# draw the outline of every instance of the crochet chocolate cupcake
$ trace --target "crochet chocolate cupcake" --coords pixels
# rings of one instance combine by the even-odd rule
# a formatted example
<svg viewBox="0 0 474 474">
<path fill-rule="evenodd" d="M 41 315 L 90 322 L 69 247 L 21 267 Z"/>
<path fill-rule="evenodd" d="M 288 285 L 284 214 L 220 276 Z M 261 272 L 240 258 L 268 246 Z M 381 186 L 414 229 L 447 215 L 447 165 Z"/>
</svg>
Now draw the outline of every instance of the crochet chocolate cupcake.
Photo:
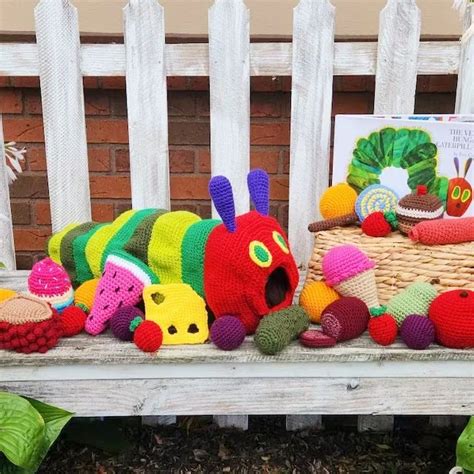
<svg viewBox="0 0 474 474">
<path fill-rule="evenodd" d="M 407 235 L 413 226 L 420 222 L 429 220 L 440 219 L 444 213 L 444 206 L 441 200 L 436 196 L 432 194 L 428 194 L 426 186 L 418 186 L 416 192 L 405 196 L 399 202 L 396 211 L 397 218 L 400 232 Z"/>
</svg>

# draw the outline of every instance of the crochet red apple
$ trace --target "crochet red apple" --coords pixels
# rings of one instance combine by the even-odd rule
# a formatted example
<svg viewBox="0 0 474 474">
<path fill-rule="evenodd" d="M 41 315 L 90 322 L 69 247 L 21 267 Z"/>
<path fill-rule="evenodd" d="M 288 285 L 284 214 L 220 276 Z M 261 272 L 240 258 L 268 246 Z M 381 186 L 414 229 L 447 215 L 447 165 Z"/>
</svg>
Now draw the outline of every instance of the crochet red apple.
<svg viewBox="0 0 474 474">
<path fill-rule="evenodd" d="M 380 345 L 385 346 L 391 345 L 396 339 L 398 332 L 398 327 L 395 319 L 389 314 L 383 314 L 379 316 L 375 316 L 371 318 L 368 324 L 368 328 L 369 334 L 373 341 Z"/>
<path fill-rule="evenodd" d="M 429 309 L 429 317 L 435 326 L 436 332 L 436 340 L 442 345 L 451 348 L 470 348 L 474 347 L 474 291 L 468 290 L 460 289 L 446 292 L 438 296 L 432 303 Z"/>
</svg>

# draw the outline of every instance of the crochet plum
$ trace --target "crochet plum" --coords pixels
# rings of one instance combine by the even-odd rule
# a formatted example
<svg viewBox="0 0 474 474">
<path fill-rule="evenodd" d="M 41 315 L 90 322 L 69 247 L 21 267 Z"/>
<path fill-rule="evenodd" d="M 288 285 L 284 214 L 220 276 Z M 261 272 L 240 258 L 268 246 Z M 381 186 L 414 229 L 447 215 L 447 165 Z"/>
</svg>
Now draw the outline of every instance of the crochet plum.
<svg viewBox="0 0 474 474">
<path fill-rule="evenodd" d="M 291 253 L 286 235 L 276 220 L 269 216 L 269 177 L 263 170 L 252 170 L 247 177 L 249 191 L 255 210 L 236 217 L 231 184 L 224 176 L 216 176 L 211 179 L 209 189 L 213 202 L 222 220 L 211 219 L 203 220 L 196 215 L 186 211 L 169 212 L 159 209 L 130 210 L 122 214 L 112 223 L 71 226 L 51 238 L 48 245 L 48 254 L 64 266 L 77 285 L 94 278 L 100 278 L 93 308 L 86 324 L 86 330 L 92 334 L 98 334 L 106 329 L 111 316 L 121 306 L 138 304 L 143 288 L 151 283 L 169 284 L 186 283 L 204 300 L 216 318 L 231 315 L 239 319 L 248 334 L 253 333 L 262 317 L 291 305 L 299 277 L 297 266 Z"/>
<path fill-rule="evenodd" d="M 417 350 L 421 350 L 425 349 L 434 342 L 435 336 L 435 328 L 433 322 L 429 320 L 426 316 L 418 315 L 409 315 L 404 320 L 400 328 L 400 335 L 402 339 L 409 348 Z"/>
<path fill-rule="evenodd" d="M 133 306 L 129 305 L 130 306 L 123 306 L 116 311 L 110 320 L 110 328 L 112 333 L 117 339 L 125 341 L 133 341 L 133 333 L 130 328 L 130 323 L 137 317 L 144 319 L 144 315 L 141 310 Z"/>
<path fill-rule="evenodd" d="M 232 316 L 226 315 L 215 320 L 211 327 L 210 336 L 212 342 L 220 349 L 229 351 L 238 348 L 244 341 L 246 334 L 245 327 L 239 319 Z"/>
</svg>

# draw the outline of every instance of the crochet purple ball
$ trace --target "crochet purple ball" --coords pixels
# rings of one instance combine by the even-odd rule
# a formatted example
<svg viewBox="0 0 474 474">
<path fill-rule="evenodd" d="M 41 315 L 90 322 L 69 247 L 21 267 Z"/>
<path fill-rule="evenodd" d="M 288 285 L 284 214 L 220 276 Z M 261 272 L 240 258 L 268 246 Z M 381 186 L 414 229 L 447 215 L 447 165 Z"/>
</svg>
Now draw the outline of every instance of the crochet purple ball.
<svg viewBox="0 0 474 474">
<path fill-rule="evenodd" d="M 430 344 L 434 342 L 435 336 L 435 328 L 433 323 L 428 317 L 420 315 L 409 315 L 404 320 L 400 328 L 400 335 L 402 339 L 409 348 L 419 350 L 426 349 Z"/>
<path fill-rule="evenodd" d="M 144 319 L 144 315 L 141 310 L 133 306 L 123 306 L 116 311 L 110 320 L 110 328 L 114 336 L 119 339 L 123 341 L 133 341 L 133 334 L 130 330 L 130 324 L 133 319 L 138 316 Z"/>
<path fill-rule="evenodd" d="M 212 325 L 210 333 L 211 341 L 220 349 L 229 351 L 238 348 L 244 340 L 246 335 L 246 331 L 242 322 L 237 318 L 233 316 L 223 316 L 216 319 Z"/>
</svg>

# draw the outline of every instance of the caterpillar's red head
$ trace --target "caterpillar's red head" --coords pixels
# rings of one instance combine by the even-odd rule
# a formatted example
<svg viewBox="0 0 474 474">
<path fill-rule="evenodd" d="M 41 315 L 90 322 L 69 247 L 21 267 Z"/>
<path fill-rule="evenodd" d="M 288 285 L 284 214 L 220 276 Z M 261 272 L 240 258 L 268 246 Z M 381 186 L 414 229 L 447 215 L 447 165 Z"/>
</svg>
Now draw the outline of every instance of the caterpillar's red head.
<svg viewBox="0 0 474 474">
<path fill-rule="evenodd" d="M 273 311 L 290 305 L 298 282 L 298 273 L 296 265 L 289 248 L 287 237 L 276 220 L 269 216 L 269 182 L 267 174 L 261 170 L 254 170 L 248 174 L 248 184 L 250 195 L 256 210 L 236 217 L 231 185 L 224 176 L 216 176 L 210 181 L 209 190 L 215 206 L 224 223 L 212 230 L 206 245 L 204 268 L 204 287 L 207 303 L 216 317 L 227 315 L 237 316 L 244 324 L 248 333 L 254 332 L 260 318 Z"/>
<path fill-rule="evenodd" d="M 464 173 L 464 177 L 460 177 L 459 159 L 456 157 L 454 161 L 457 173 L 457 178 L 454 178 L 449 181 L 448 195 L 447 200 L 447 207 L 446 211 L 449 216 L 458 217 L 463 216 L 470 206 L 473 198 L 473 191 L 472 187 L 466 178 L 470 167 L 472 163 L 472 158 L 468 159 L 465 165 Z"/>
</svg>

